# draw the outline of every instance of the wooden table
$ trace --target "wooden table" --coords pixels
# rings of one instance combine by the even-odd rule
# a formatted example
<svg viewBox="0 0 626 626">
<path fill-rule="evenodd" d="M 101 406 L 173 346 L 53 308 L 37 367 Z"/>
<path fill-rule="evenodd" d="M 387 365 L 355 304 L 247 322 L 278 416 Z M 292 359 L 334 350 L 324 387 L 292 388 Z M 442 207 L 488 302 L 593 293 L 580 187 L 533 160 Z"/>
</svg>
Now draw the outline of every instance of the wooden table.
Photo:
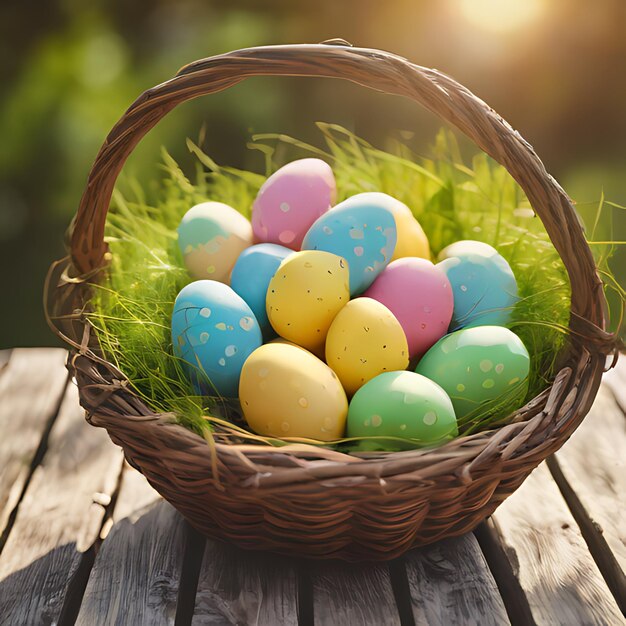
<svg viewBox="0 0 626 626">
<path fill-rule="evenodd" d="M 59 349 L 17 349 L 0 355 L 0 625 L 77 623 L 90 626 L 104 624 L 346 624 L 481 624 L 625 624 L 626 601 L 626 362 L 607 375 L 591 413 L 563 450 L 541 465 L 489 520 L 472 533 L 412 551 L 404 558 L 385 564 L 314 563 L 243 551 L 204 539 L 130 467 L 104 431 L 87 425 L 77 401 L 77 393 L 64 368 L 66 353 Z"/>
</svg>

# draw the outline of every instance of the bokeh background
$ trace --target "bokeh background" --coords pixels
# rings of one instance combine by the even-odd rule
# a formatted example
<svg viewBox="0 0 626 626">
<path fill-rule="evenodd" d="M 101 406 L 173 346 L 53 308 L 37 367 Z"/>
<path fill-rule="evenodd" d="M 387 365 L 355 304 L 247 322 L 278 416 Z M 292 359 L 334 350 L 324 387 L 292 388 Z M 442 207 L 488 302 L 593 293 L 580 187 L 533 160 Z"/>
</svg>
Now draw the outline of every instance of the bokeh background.
<svg viewBox="0 0 626 626">
<path fill-rule="evenodd" d="M 483 98 L 526 137 L 573 198 L 590 229 L 601 194 L 615 203 L 626 206 L 626 3 L 621 0 L 596 0 L 591 7 L 585 0 L 381 0 L 296 2 L 292 0 L 147 0 L 141 2 L 61 0 L 5 0 L 0 5 L 0 273 L 0 347 L 54 345 L 56 340 L 44 322 L 41 299 L 43 281 L 49 262 L 64 255 L 63 234 L 77 206 L 92 160 L 108 131 L 132 100 L 145 89 L 165 80 L 188 61 L 242 47 L 274 43 L 317 42 L 340 36 L 356 45 L 387 49 L 450 74 Z M 185 137 L 198 138 L 204 124 L 203 147 L 217 162 L 263 171 L 263 158 L 245 148 L 252 132 L 284 132 L 319 144 L 315 121 L 338 122 L 381 147 L 389 137 L 400 137 L 426 155 L 440 121 L 409 103 L 334 80 L 254 78 L 226 92 L 181 106 L 144 140 L 124 170 L 146 184 L 159 178 L 160 147 L 164 146 L 186 168 L 193 162 L 185 146 Z M 596 239 L 626 240 L 626 211 L 606 204 Z M 624 246 L 612 260 L 614 273 L 624 276 Z"/>
</svg>

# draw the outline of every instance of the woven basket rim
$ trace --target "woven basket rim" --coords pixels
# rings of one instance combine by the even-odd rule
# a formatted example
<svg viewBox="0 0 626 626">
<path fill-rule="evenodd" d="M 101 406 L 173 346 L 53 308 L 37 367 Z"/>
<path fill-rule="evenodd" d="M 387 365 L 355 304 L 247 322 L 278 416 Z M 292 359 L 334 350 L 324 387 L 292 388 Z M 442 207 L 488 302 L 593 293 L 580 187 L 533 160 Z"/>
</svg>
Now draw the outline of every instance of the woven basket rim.
<svg viewBox="0 0 626 626">
<path fill-rule="evenodd" d="M 312 501 L 328 487 L 353 490 L 369 507 L 371 494 L 399 493 L 410 485 L 466 485 L 470 503 L 459 504 L 459 513 L 434 517 L 432 511 L 420 522 L 429 532 L 397 540 L 389 554 L 398 554 L 412 545 L 463 532 L 491 512 L 501 500 L 498 484 L 513 490 L 537 464 L 561 446 L 587 414 L 598 388 L 607 355 L 617 353 L 619 338 L 606 331 L 606 305 L 602 285 L 580 223 L 569 197 L 548 173 L 530 145 L 490 107 L 453 79 L 435 70 L 421 67 L 391 53 L 333 43 L 269 46 L 245 49 L 197 61 L 182 68 L 174 78 L 146 91 L 129 108 L 109 134 L 97 156 L 69 234 L 70 257 L 51 266 L 45 296 L 47 315 L 52 328 L 72 347 L 69 365 L 78 382 L 81 402 L 92 424 L 106 428 L 114 442 L 122 446 L 129 462 L 143 472 L 157 489 L 185 514 L 194 526 L 208 531 L 187 491 L 211 488 L 218 499 L 226 483 L 232 498 L 220 501 L 224 510 L 234 505 L 234 492 L 241 501 L 251 498 L 261 506 L 268 494 L 289 493 L 295 499 L 307 493 Z M 97 339 L 83 313 L 88 299 L 89 281 L 97 277 L 108 261 L 103 231 L 113 187 L 124 162 L 142 137 L 167 113 L 186 100 L 228 88 L 246 78 L 263 75 L 340 77 L 370 88 L 413 99 L 471 138 L 477 146 L 505 167 L 523 189 L 567 267 L 572 289 L 569 345 L 561 369 L 550 387 L 513 414 L 513 422 L 496 429 L 454 439 L 439 447 L 400 452 L 351 455 L 301 444 L 282 448 L 245 444 L 210 443 L 173 421 L 172 415 L 155 413 L 129 387 L 123 374 L 100 356 Z M 346 538 L 327 549 L 334 556 L 349 557 Z M 239 535 L 215 519 L 221 537 L 235 538 Z M 271 549 L 282 544 L 277 535 L 263 544 Z"/>
</svg>

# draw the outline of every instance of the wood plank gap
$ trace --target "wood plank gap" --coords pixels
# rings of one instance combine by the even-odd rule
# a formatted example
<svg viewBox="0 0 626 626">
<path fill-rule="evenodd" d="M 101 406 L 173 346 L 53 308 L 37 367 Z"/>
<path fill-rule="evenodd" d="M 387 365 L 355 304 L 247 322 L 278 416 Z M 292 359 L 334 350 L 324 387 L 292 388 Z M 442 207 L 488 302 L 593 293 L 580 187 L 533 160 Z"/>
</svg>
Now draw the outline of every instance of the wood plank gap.
<svg viewBox="0 0 626 626">
<path fill-rule="evenodd" d="M 490 518 L 483 522 L 473 531 L 478 542 L 501 595 L 508 616 L 512 626 L 528 626 L 536 624 L 527 598 L 514 571 L 506 555 L 495 527 L 495 521 Z"/>
<path fill-rule="evenodd" d="M 83 552 L 78 566 L 70 580 L 60 613 L 58 626 L 73 626 L 78 616 L 87 584 L 97 555 L 103 540 L 112 522 L 113 514 L 123 479 L 124 466 L 122 462 L 115 486 L 108 504 L 103 505 L 104 513 L 99 531 L 93 543 Z"/>
<path fill-rule="evenodd" d="M 83 410 L 78 403 L 78 393 L 75 385 L 68 385 L 63 404 L 50 433 L 48 448 L 42 461 L 35 470 L 0 559 L 0 615 L 7 624 L 58 624 L 70 585 L 81 565 L 83 553 L 96 542 L 102 528 L 105 511 L 118 482 L 122 456 L 121 451 L 110 443 L 107 433 L 86 423 Z"/>
<path fill-rule="evenodd" d="M 165 625 L 174 623 L 185 547 L 184 519 L 173 507 L 162 499 L 141 474 L 125 464 L 120 490 L 113 511 L 112 524 L 107 524 L 105 530 L 110 531 L 103 538 L 86 586 L 76 623 L 85 626 L 97 624 L 136 624 Z"/>
<path fill-rule="evenodd" d="M 81 554 L 80 561 L 68 584 L 69 584 L 59 616 L 58 626 L 73 626 L 77 618 L 84 593 L 97 553 L 97 546 L 94 544 Z"/>
<path fill-rule="evenodd" d="M 194 614 L 197 588 L 200 571 L 202 566 L 203 556 L 205 549 L 206 539 L 185 520 L 185 545 L 177 601 L 175 621 L 175 626 L 187 626 L 191 625 Z"/>
<path fill-rule="evenodd" d="M 0 377 L 6 369 L 10 359 L 12 353 L 12 349 L 4 349 L 0 350 Z"/>
<path fill-rule="evenodd" d="M 616 601 L 621 611 L 626 615 L 626 577 L 604 537 L 601 529 L 594 520 L 589 517 L 585 508 L 565 477 L 556 458 L 552 455 L 546 462 L 551 474 L 567 504 L 569 509 L 577 524 L 593 558 Z"/>
<path fill-rule="evenodd" d="M 9 515 L 5 527 L 0 535 L 0 555 L 2 553 L 10 534 L 16 519 L 19 509 L 21 503 L 31 482 L 33 474 L 42 461 L 48 448 L 50 434 L 54 424 L 58 416 L 66 394 L 67 388 L 70 383 L 70 377 L 68 373 L 62 389 L 52 411 L 46 422 L 38 445 L 34 455 L 30 462 L 28 471 L 21 491 L 16 503 Z"/>
<path fill-rule="evenodd" d="M 400 619 L 401 626 L 415 626 L 415 619 L 413 613 L 411 594 L 406 567 L 405 558 L 398 558 L 389 562 L 389 572 L 393 591 Z"/>
<path fill-rule="evenodd" d="M 506 499 L 493 514 L 494 529 L 504 549 L 504 553 L 524 592 L 535 621 L 542 626 L 581 624 L 601 626 L 622 624 L 626 626 L 622 613 L 591 555 L 580 530 L 546 464 L 542 461 L 526 479 L 516 492 Z"/>
<path fill-rule="evenodd" d="M 302 559 L 298 562 L 297 571 L 298 582 L 297 597 L 297 606 L 298 622 L 299 626 L 314 626 L 314 611 L 313 586 L 310 571 L 310 562 Z"/>
<path fill-rule="evenodd" d="M 0 464 L 0 535 L 5 531 L 10 515 L 23 495 L 25 482 L 32 470 L 32 461 L 40 445 L 43 433 L 50 418 L 54 418 L 59 399 L 67 389 L 68 373 L 65 365 L 68 354 L 64 349 L 15 349 L 11 351 L 10 357 L 0 376 Z"/>
</svg>

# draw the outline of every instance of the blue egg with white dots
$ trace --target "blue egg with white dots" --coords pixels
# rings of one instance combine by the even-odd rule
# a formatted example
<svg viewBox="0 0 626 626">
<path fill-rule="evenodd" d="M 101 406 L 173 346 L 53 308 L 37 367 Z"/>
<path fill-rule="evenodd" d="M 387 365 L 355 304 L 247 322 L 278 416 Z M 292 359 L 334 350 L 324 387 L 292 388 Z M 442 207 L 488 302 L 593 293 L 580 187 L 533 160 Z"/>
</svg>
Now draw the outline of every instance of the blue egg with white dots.
<svg viewBox="0 0 626 626">
<path fill-rule="evenodd" d="M 266 309 L 266 297 L 269 284 L 280 264 L 288 255 L 293 254 L 293 250 L 280 245 L 269 243 L 263 243 L 249 247 L 240 254 L 231 273 L 230 286 L 249 306 L 254 314 L 265 336 L 270 337 L 276 336 L 268 320 Z"/>
<path fill-rule="evenodd" d="M 366 197 L 362 199 L 351 198 L 339 204 L 317 219 L 310 228 L 303 240 L 302 250 L 322 250 L 342 257 L 348 262 L 351 297 L 363 293 L 389 263 L 393 255 L 397 240 L 396 220 L 390 210 L 377 203 L 375 199 Z"/>
<path fill-rule="evenodd" d="M 462 328 L 488 325 L 503 326 L 510 321 L 513 309 L 518 299 L 517 283 L 512 270 L 507 261 L 494 250 L 494 254 L 488 255 L 477 253 L 463 253 L 449 257 L 438 263 L 437 267 L 445 272 L 453 290 L 454 308 L 450 328 L 451 332 Z"/>
<path fill-rule="evenodd" d="M 236 396 L 242 367 L 248 356 L 262 344 L 261 330 L 254 314 L 246 302 L 230 287 L 220 282 L 209 280 L 199 280 L 189 284 L 180 291 L 174 303 L 171 332 L 174 355 L 183 360 L 196 392 L 202 395 L 232 397 Z"/>
</svg>

